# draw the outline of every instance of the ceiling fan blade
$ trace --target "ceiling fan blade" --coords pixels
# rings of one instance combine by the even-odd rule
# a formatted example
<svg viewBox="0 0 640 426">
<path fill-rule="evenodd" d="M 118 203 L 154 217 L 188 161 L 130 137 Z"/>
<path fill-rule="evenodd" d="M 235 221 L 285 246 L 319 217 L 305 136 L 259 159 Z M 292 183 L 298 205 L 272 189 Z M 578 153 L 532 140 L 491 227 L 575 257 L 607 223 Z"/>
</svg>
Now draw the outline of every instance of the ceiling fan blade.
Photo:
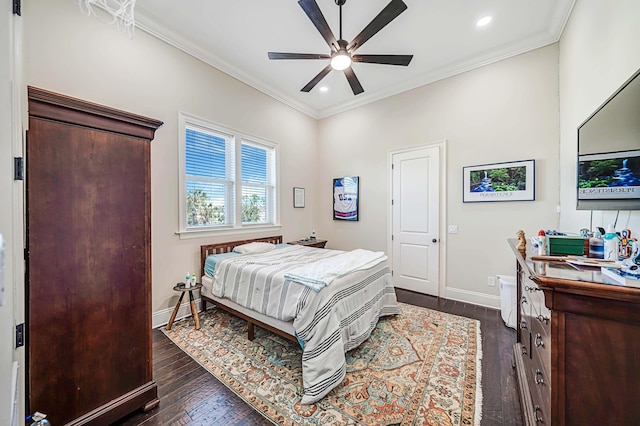
<svg viewBox="0 0 640 426">
<path fill-rule="evenodd" d="M 332 51 L 336 51 L 339 49 L 337 41 L 320 9 L 315 0 L 299 0 L 298 3 L 302 8 L 330 47 L 331 47 Z"/>
<path fill-rule="evenodd" d="M 308 92 L 310 91 L 329 73 L 332 69 L 331 65 L 330 64 L 319 73 L 305 86 L 300 90 L 304 92 Z"/>
<path fill-rule="evenodd" d="M 317 54 L 295 53 L 272 52 L 268 52 L 268 56 L 270 60 L 287 59 L 329 59 L 332 57 L 328 54 Z"/>
<path fill-rule="evenodd" d="M 368 40 L 403 12 L 407 9 L 407 5 L 401 0 L 392 0 L 349 44 L 347 48 L 348 52 L 353 52 L 359 48 Z"/>
<path fill-rule="evenodd" d="M 366 54 L 364 55 L 353 55 L 351 59 L 355 62 L 372 63 L 378 64 L 393 65 L 408 66 L 412 59 L 414 55 L 376 55 Z"/>
<path fill-rule="evenodd" d="M 344 73 L 351 87 L 354 94 L 355 95 L 365 92 L 354 72 L 352 68 L 350 67 L 349 67 L 344 70 Z"/>
</svg>

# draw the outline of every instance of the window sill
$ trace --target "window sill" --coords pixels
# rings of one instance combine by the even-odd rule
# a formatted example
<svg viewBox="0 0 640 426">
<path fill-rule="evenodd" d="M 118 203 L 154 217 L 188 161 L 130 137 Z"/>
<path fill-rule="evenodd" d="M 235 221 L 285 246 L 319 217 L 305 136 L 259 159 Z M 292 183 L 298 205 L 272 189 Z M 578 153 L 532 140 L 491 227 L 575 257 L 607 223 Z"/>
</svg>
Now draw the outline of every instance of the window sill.
<svg viewBox="0 0 640 426">
<path fill-rule="evenodd" d="M 182 240 L 191 239 L 232 235 L 253 234 L 257 232 L 276 231 L 280 231 L 282 226 L 279 224 L 271 225 L 245 225 L 241 227 L 227 227 L 214 229 L 190 230 L 179 231 L 175 233 Z"/>
</svg>

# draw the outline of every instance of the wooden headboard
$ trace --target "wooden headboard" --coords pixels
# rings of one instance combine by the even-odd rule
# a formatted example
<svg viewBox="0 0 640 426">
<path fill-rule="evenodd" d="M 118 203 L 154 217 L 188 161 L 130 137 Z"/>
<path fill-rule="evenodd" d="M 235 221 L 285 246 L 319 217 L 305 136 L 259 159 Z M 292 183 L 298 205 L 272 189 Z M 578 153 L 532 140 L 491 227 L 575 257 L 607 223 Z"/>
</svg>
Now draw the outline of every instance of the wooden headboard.
<svg viewBox="0 0 640 426">
<path fill-rule="evenodd" d="M 201 276 L 204 275 L 204 267 L 207 256 L 213 254 L 218 254 L 231 252 L 237 246 L 248 243 L 255 242 L 267 242 L 275 244 L 282 244 L 282 235 L 277 236 L 275 236 L 235 241 L 219 243 L 203 245 L 201 247 Z"/>
</svg>

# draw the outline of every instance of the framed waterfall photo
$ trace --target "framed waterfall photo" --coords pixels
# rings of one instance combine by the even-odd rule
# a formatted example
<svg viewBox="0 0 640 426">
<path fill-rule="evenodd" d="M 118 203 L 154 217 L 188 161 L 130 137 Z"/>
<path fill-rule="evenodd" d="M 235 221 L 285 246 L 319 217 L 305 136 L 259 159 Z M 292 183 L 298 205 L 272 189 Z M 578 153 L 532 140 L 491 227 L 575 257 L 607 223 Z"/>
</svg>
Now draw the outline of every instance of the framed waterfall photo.
<svg viewBox="0 0 640 426">
<path fill-rule="evenodd" d="M 463 167 L 463 202 L 531 201 L 535 199 L 535 160 L 520 161 L 480 165 Z"/>
<path fill-rule="evenodd" d="M 359 176 L 353 176 L 351 177 L 346 177 L 333 179 L 333 220 L 339 220 L 358 221 L 359 213 L 359 200 L 358 196 L 359 188 Z"/>
</svg>

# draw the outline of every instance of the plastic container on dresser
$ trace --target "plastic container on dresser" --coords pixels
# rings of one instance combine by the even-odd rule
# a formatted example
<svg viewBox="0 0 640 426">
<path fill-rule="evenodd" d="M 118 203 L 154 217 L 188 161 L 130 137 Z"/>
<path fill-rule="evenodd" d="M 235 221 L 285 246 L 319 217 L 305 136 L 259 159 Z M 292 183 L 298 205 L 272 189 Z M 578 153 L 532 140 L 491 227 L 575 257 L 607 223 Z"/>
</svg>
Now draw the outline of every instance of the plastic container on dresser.
<svg viewBox="0 0 640 426">
<path fill-rule="evenodd" d="M 518 312 L 518 341 L 514 347 L 514 354 L 525 425 L 602 425 L 635 424 L 640 416 L 640 405 L 635 401 L 640 391 L 640 376 L 635 359 L 640 350 L 640 286 L 629 285 L 625 286 L 610 284 L 598 269 L 577 270 L 561 262 L 530 261 L 531 247 L 527 251 L 527 257 L 523 257 L 517 250 L 518 240 L 512 239 L 509 243 L 516 257 Z"/>
</svg>

